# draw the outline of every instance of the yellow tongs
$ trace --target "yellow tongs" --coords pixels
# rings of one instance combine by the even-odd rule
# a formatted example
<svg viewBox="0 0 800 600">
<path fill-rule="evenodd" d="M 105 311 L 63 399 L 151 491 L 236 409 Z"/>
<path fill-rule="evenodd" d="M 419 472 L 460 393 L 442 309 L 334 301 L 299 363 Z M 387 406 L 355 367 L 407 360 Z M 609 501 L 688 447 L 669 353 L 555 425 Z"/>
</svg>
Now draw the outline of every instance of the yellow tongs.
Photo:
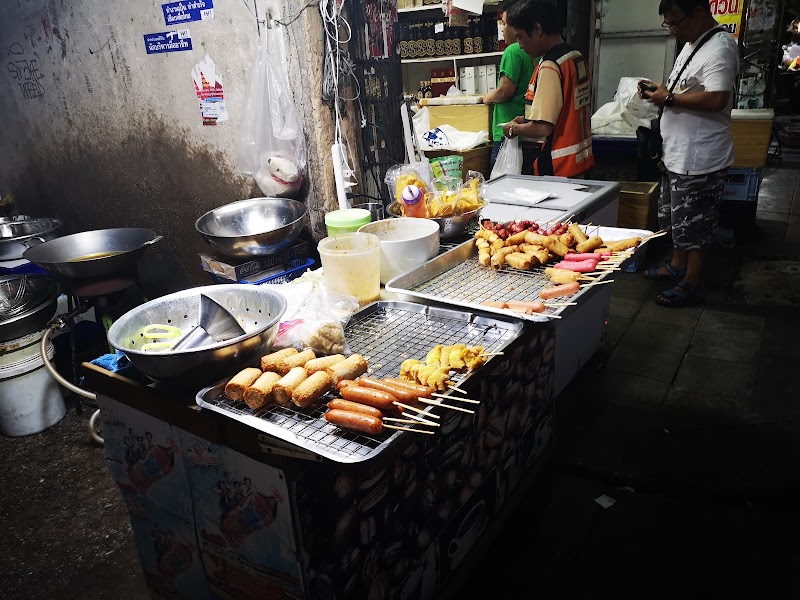
<svg viewBox="0 0 800 600">
<path fill-rule="evenodd" d="M 156 324 L 151 324 L 144 327 L 141 332 L 142 338 L 154 340 L 161 340 L 163 341 L 149 342 L 144 344 L 140 349 L 144 352 L 161 352 L 170 350 L 181 336 L 181 332 L 180 328 L 170 325 Z"/>
</svg>

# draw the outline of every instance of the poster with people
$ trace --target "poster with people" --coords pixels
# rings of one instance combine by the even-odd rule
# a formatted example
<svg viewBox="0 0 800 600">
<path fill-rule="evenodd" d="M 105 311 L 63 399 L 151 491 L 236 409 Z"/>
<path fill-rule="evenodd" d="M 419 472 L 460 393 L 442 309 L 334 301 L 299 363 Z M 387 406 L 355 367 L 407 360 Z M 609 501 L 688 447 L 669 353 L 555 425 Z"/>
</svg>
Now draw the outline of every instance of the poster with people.
<svg viewBox="0 0 800 600">
<path fill-rule="evenodd" d="M 299 569 L 298 550 L 288 501 L 289 493 L 284 474 L 280 470 L 258 462 L 228 448 L 181 431 L 181 442 L 194 505 L 196 532 L 206 573 L 213 588 L 237 591 L 236 598 L 267 598 L 271 594 L 302 596 L 302 576 Z"/>
</svg>

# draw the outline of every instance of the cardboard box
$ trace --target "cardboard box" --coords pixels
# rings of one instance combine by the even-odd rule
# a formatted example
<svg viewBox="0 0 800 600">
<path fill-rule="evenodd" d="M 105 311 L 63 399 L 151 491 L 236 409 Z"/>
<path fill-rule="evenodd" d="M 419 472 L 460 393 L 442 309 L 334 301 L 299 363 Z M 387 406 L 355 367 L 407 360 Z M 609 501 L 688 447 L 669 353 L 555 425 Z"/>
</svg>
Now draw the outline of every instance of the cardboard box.
<svg viewBox="0 0 800 600">
<path fill-rule="evenodd" d="M 462 180 L 470 170 L 481 172 L 488 181 L 491 174 L 490 163 L 491 153 L 493 145 L 491 143 L 468 150 L 459 152 L 447 150 L 429 151 L 424 152 L 425 156 L 430 158 L 454 155 L 459 155 L 463 157 L 462 176 Z"/>
<path fill-rule="evenodd" d="M 487 93 L 487 69 L 486 65 L 481 65 L 476 67 L 476 94 L 483 94 Z"/>
<path fill-rule="evenodd" d="M 256 274 L 269 270 L 296 259 L 307 258 L 311 255 L 311 247 L 307 241 L 302 240 L 297 242 L 288 249 L 280 253 L 261 257 L 256 257 L 252 260 L 237 263 L 233 259 L 217 253 L 201 254 L 200 256 L 202 269 L 220 278 L 228 280 L 232 283 L 246 280 Z"/>
<path fill-rule="evenodd" d="M 478 104 L 471 104 L 467 105 L 455 105 L 429 106 L 430 128 L 434 128 L 443 124 L 448 124 L 461 131 L 474 132 L 482 131 L 491 132 L 492 112 L 490 105 Z"/>
<path fill-rule="evenodd" d="M 734 168 L 759 168 L 767 165 L 767 157 L 773 129 L 774 113 L 771 109 L 764 109 L 740 110 L 733 110 L 731 130 L 732 129 L 735 157 Z"/>
<path fill-rule="evenodd" d="M 499 66 L 492 64 L 486 66 L 486 74 L 487 92 L 490 92 L 496 90 L 498 81 L 497 72 Z"/>
<path fill-rule="evenodd" d="M 617 221 L 618 228 L 647 229 L 654 230 L 656 224 L 658 195 L 660 186 L 659 182 L 633 182 L 619 181 L 620 187 Z"/>
</svg>

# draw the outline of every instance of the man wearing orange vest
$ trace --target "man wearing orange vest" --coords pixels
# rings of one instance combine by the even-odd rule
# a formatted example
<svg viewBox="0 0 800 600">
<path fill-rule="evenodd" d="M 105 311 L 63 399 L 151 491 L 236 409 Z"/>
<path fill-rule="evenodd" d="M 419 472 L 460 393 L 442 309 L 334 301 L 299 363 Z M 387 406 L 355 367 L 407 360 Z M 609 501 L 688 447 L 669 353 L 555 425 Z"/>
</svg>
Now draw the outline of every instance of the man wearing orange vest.
<svg viewBox="0 0 800 600">
<path fill-rule="evenodd" d="M 507 9 L 506 18 L 512 32 L 517 35 L 519 44 L 531 57 L 543 56 L 533 74 L 525 97 L 526 103 L 525 116 L 516 118 L 502 127 L 507 137 L 521 136 L 522 146 L 539 145 L 531 172 L 530 165 L 523 165 L 523 173 L 577 178 L 582 177 L 594 166 L 591 131 L 591 87 L 590 70 L 582 54 L 575 48 L 566 43 L 562 37 L 560 20 L 556 6 L 542 0 L 521 0 Z"/>
</svg>

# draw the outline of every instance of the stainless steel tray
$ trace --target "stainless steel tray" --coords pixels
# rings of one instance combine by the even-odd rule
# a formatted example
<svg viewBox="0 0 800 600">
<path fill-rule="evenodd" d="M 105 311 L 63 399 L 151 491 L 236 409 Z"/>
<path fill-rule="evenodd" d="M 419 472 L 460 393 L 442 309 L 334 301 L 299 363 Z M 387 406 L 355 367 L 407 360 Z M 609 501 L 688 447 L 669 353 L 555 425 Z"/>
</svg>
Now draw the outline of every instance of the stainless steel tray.
<svg viewBox="0 0 800 600">
<path fill-rule="evenodd" d="M 350 318 L 344 330 L 350 352 L 362 354 L 368 362 L 370 375 L 376 377 L 394 377 L 398 375 L 401 362 L 409 358 L 424 359 L 428 351 L 437 344 L 452 344 L 483 345 L 487 352 L 499 352 L 520 336 L 524 328 L 524 322 L 506 315 L 501 318 L 444 308 L 426 306 L 414 303 L 380 301 L 366 306 Z M 256 429 L 335 462 L 354 463 L 374 459 L 400 435 L 416 435 L 400 431 L 387 432 L 375 437 L 343 430 L 326 422 L 323 417 L 330 394 L 317 404 L 307 409 L 275 405 L 253 410 L 243 403 L 232 401 L 224 395 L 225 381 L 204 389 L 195 396 L 198 405 L 235 419 Z M 458 385 L 474 375 L 456 375 L 451 378 Z M 440 414 L 444 409 L 429 406 L 425 411 Z"/>
<path fill-rule="evenodd" d="M 475 240 L 471 239 L 423 264 L 414 270 L 390 280 L 385 286 L 386 290 L 403 295 L 445 303 L 473 310 L 477 310 L 506 316 L 513 314 L 508 310 L 489 307 L 479 304 L 484 301 L 516 300 L 527 301 L 538 301 L 540 291 L 550 283 L 542 268 L 525 271 L 508 268 L 498 270 L 478 264 Z M 547 307 L 544 312 L 531 315 L 513 313 L 519 318 L 531 321 L 544 322 L 560 318 L 560 314 L 571 307 Z M 582 288 L 577 294 L 554 302 L 576 302 L 589 288 Z M 600 281 L 608 278 L 610 274 L 604 274 L 596 279 Z"/>
</svg>

